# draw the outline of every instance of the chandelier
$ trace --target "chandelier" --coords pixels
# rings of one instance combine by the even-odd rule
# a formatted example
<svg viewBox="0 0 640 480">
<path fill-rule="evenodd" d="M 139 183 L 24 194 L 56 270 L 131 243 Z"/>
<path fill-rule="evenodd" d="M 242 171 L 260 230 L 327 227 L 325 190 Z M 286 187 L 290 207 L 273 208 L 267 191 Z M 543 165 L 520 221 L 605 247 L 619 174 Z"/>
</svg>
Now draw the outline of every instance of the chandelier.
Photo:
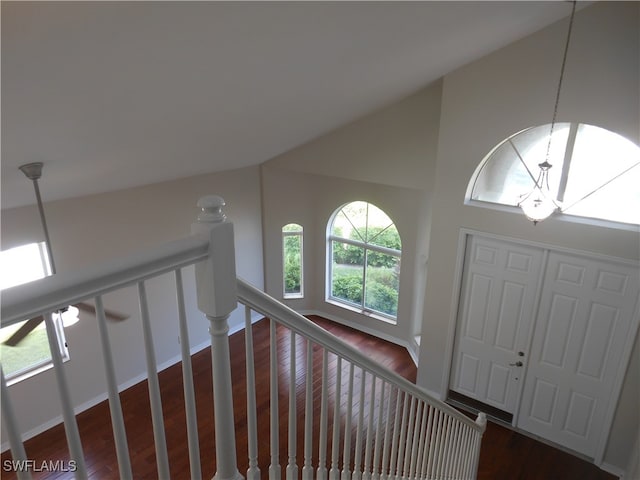
<svg viewBox="0 0 640 480">
<path fill-rule="evenodd" d="M 518 205 L 523 211 L 526 217 L 535 224 L 549 217 L 557 210 L 561 207 L 559 200 L 555 199 L 555 195 L 551 191 L 549 185 L 549 172 L 553 165 L 549 161 L 553 134 L 556 122 L 558 106 L 563 79 L 569 45 L 576 7 L 576 0 L 571 3 L 573 3 L 560 73 L 554 108 L 553 116 L 551 124 L 545 159 L 542 163 L 538 164 L 539 170 L 537 178 L 532 178 L 535 182 L 532 190 L 520 196 Z"/>
</svg>

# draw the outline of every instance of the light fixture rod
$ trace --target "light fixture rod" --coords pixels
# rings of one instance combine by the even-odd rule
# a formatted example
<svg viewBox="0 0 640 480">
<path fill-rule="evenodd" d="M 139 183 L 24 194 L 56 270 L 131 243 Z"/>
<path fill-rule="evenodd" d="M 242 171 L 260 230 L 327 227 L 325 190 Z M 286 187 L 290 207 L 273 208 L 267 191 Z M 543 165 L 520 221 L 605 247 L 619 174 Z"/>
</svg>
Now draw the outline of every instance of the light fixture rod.
<svg viewBox="0 0 640 480">
<path fill-rule="evenodd" d="M 49 260 L 50 267 L 52 275 L 56 273 L 55 261 L 54 260 L 49 233 L 39 187 L 38 180 L 40 178 L 43 164 L 40 162 L 36 162 L 20 166 L 19 169 L 33 182 L 36 199 L 43 231 L 45 239 L 45 243 Z"/>
<path fill-rule="evenodd" d="M 563 81 L 566 62 L 571 36 L 577 1 L 572 1 L 572 8 L 567 35 L 563 57 L 558 85 L 554 107 L 554 109 L 547 148 L 545 162 L 548 163 L 552 139 L 556 122 L 560 96 Z"/>
</svg>

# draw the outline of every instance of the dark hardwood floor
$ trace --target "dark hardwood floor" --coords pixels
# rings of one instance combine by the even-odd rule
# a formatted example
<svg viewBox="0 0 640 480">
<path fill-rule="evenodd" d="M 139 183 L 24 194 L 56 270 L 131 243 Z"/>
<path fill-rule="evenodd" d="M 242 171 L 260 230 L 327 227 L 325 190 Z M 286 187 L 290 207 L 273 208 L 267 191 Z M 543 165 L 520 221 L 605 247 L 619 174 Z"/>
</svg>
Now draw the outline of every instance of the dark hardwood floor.
<svg viewBox="0 0 640 480">
<path fill-rule="evenodd" d="M 484 480 L 551 480 L 611 480 L 615 478 L 586 461 L 490 422 L 483 440 L 478 478 Z M 149 403 L 146 381 L 121 392 L 121 399 L 135 479 L 157 479 Z M 172 478 L 177 479 L 189 478 L 189 472 L 181 368 L 179 364 L 167 369 L 159 374 Z M 115 450 L 113 443 L 108 405 L 105 401 L 77 416 L 90 479 L 117 479 L 118 475 Z M 213 408 L 210 351 L 207 349 L 192 356 L 198 418 L 203 478 L 212 478 L 215 472 L 215 440 L 213 434 Z M 416 368 L 405 349 L 384 341 L 318 317 L 311 317 L 315 322 L 411 381 L 415 382 Z M 241 473 L 246 472 L 247 462 L 244 380 L 245 376 L 244 345 L 244 334 L 241 332 L 230 337 L 233 377 L 238 380 L 234 385 L 233 394 L 236 401 L 236 425 L 238 466 Z M 26 442 L 27 457 L 40 466 L 42 462 L 69 461 L 63 426 L 59 425 Z M 254 342 L 256 366 L 269 364 L 269 322 L 261 321 L 254 325 Z M 259 464 L 263 478 L 267 478 L 269 459 L 268 441 L 269 437 L 267 418 L 259 420 Z M 259 409 L 269 407 L 268 373 L 262 375 L 257 371 L 257 400 Z M 42 472 L 34 473 L 34 478 L 59 479 L 74 478 L 70 472 Z M 2 465 L 0 474 L 3 479 L 15 479 L 15 473 L 6 471 L 6 461 L 12 459 L 9 451 L 1 455 Z M 278 331 L 278 342 L 283 353 L 280 361 L 285 363 L 288 338 L 283 332 Z M 283 475 L 286 462 L 286 432 L 280 431 Z M 281 415 L 286 415 L 287 395 L 286 390 L 280 394 Z"/>
</svg>

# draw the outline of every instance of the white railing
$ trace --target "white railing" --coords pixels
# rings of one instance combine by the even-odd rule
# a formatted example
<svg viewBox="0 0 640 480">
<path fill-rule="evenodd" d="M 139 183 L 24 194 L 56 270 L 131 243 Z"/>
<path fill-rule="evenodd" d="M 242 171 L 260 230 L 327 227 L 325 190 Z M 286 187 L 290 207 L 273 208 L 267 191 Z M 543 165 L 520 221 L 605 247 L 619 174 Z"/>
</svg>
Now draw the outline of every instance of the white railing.
<svg viewBox="0 0 640 480">
<path fill-rule="evenodd" d="M 258 425 L 265 414 L 270 421 L 269 465 L 263 466 L 263 475 L 275 480 L 281 477 L 283 463 L 286 478 L 375 479 L 470 479 L 476 476 L 481 439 L 486 423 L 482 413 L 475 422 L 377 363 L 258 289 L 235 277 L 233 225 L 222 214 L 223 200 L 211 195 L 198 203 L 202 210 L 192 229 L 192 236 L 139 255 L 71 275 L 58 274 L 31 285 L 7 290 L 2 299 L 2 328 L 42 314 L 49 329 L 53 327 L 49 312 L 91 298 L 95 301 L 120 478 L 133 478 L 128 446 L 102 299 L 107 292 L 137 284 L 144 341 L 158 477 L 166 479 L 170 474 L 157 369 L 145 282 L 153 277 L 174 271 L 181 342 L 185 405 L 191 478 L 201 478 L 196 409 L 181 273 L 184 266 L 195 264 L 198 307 L 210 322 L 215 422 L 216 450 L 216 480 L 243 479 L 237 467 L 234 416 L 227 319 L 239 301 L 245 305 L 247 455 L 248 479 L 262 479 L 258 457 Z M 51 345 L 70 457 L 76 464 L 76 478 L 88 477 L 82 447 L 62 360 Z M 2 417 L 14 461 L 28 461 L 13 411 L 11 395 L 2 374 Z M 253 310 L 270 319 L 270 359 L 269 366 L 255 365 L 251 319 Z M 257 411 L 256 383 L 269 376 L 269 409 Z M 288 362 L 280 361 L 277 344 L 285 340 Z M 286 434 L 286 452 L 280 452 L 280 434 Z M 288 405 L 279 404 L 282 390 L 287 391 Z M 320 404 L 314 404 L 314 390 L 320 388 Z M 18 478 L 32 478 L 28 470 L 17 473 Z"/>
</svg>

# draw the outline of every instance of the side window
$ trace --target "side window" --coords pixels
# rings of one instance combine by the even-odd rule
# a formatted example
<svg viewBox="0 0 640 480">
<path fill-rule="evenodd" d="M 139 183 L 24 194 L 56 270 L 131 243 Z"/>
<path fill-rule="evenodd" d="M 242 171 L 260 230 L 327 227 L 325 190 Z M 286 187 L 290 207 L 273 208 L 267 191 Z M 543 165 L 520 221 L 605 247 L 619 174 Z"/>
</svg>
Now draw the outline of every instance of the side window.
<svg viewBox="0 0 640 480">
<path fill-rule="evenodd" d="M 283 292 L 284 298 L 301 298 L 304 296 L 303 285 L 303 227 L 294 223 L 286 224 L 282 229 L 283 259 Z"/>
<path fill-rule="evenodd" d="M 14 383 L 37 373 L 51 366 L 51 356 L 48 339 L 44 322 L 41 323 L 25 337 L 14 346 L 5 344 L 26 321 L 0 329 L 0 357 L 4 374 L 8 384 Z M 31 243 L 0 252 L 0 291 L 5 289 L 46 277 L 51 274 L 49 260 L 44 243 Z M 54 323 L 57 336 L 57 343 L 60 348 L 63 359 L 68 359 L 68 353 L 64 336 L 63 321 L 62 315 L 54 315 Z"/>
<path fill-rule="evenodd" d="M 328 231 L 328 271 L 327 300 L 339 305 L 356 309 L 362 313 L 373 314 L 385 320 L 395 323 L 397 315 L 401 254 L 401 241 L 396 226 L 387 214 L 373 204 L 361 201 L 356 201 L 343 206 L 335 212 L 330 221 Z"/>
</svg>

